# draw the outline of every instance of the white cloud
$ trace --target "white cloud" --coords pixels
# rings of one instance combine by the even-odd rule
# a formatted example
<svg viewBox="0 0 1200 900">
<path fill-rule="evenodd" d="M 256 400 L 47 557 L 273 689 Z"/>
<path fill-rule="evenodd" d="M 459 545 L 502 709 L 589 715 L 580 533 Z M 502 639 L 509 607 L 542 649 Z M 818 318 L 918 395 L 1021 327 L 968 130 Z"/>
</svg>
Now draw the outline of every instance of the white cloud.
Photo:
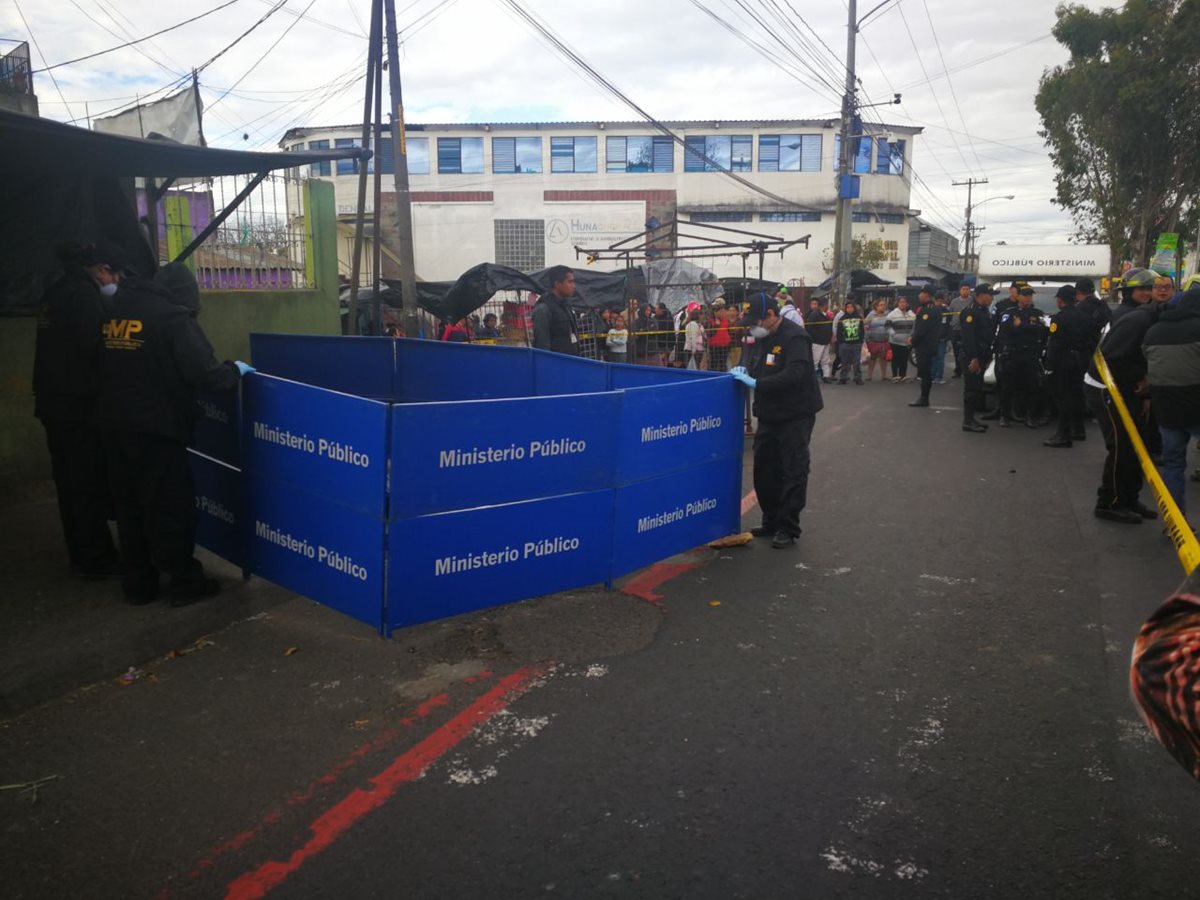
<svg viewBox="0 0 1200 900">
<path fill-rule="evenodd" d="M 1042 148 L 1033 99 L 1041 73 L 1067 56 L 1048 34 L 1054 21 L 1053 5 L 1042 0 L 1009 0 L 1002 9 L 952 0 L 906 0 L 871 19 L 858 43 L 858 68 L 865 95 L 876 102 L 902 90 L 904 104 L 873 109 L 869 117 L 926 126 L 914 149 L 914 204 L 940 224 L 961 228 L 967 192 L 949 183 L 972 176 L 990 179 L 975 195 L 976 202 L 994 195 L 1016 194 L 1016 201 L 996 200 L 979 210 L 984 242 L 1062 240 L 1072 232 L 1068 218 L 1051 204 L 1054 171 Z M 770 54 L 751 50 L 686 0 L 608 0 L 602 5 L 580 0 L 526 0 L 586 60 L 657 118 L 776 118 L 836 115 L 838 90 L 802 85 L 779 67 L 810 77 L 784 47 L 761 31 L 732 0 L 700 0 L 740 30 L 757 32 Z M 406 116 L 410 122 L 637 118 L 634 113 L 598 90 L 546 48 L 497 0 L 454 0 L 430 16 L 442 0 L 396 0 L 401 26 L 422 23 L 402 49 Z M 215 101 L 253 65 L 305 7 L 303 0 L 289 0 L 288 5 L 203 72 L 207 135 L 214 145 L 270 148 L 290 126 L 353 122 L 361 116 L 361 71 L 369 6 L 364 0 L 315 0 L 309 13 L 230 95 Z M 224 10 L 146 43 L 53 71 L 68 103 L 64 105 L 46 73 L 34 75 L 43 115 L 62 120 L 92 115 L 162 87 L 204 62 L 270 9 L 274 0 L 241 0 Z M 142 36 L 213 7 L 147 0 L 68 0 L 56 3 L 21 3 L 33 34 L 51 64 L 111 47 L 118 39 L 85 16 L 84 11 L 123 37 Z M 844 5 L 800 0 L 752 0 L 751 9 L 783 11 L 798 33 L 812 41 L 812 33 L 789 12 L 794 7 L 840 59 L 825 58 L 824 77 L 840 89 L 846 27 Z M 21 39 L 28 35 L 14 7 L 0 9 L 0 35 Z M 799 38 L 768 17 L 777 34 L 796 47 Z M 973 62 L 1024 42 L 1020 48 L 979 65 Z M 950 67 L 957 105 L 941 72 Z M 815 54 L 797 47 L 800 57 L 811 62 Z"/>
</svg>

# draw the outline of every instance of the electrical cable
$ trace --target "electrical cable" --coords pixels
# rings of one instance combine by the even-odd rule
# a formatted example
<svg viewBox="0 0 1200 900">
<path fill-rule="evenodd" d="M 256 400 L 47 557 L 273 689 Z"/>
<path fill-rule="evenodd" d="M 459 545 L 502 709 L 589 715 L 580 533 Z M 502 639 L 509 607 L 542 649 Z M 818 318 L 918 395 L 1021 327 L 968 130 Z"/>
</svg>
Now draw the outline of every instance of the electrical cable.
<svg viewBox="0 0 1200 900">
<path fill-rule="evenodd" d="M 955 108 L 957 112 L 964 131 L 968 131 L 967 125 L 946 63 L 945 58 L 928 4 L 928 0 L 922 0 L 923 5 L 939 56 Z M 972 141 L 968 142 L 981 173 L 985 168 Z"/>
<path fill-rule="evenodd" d="M 317 0 L 309 0 L 308 4 L 298 17 L 293 20 L 276 39 L 242 75 L 223 93 L 206 108 L 211 109 L 225 99 L 229 92 L 235 88 L 258 67 L 290 32 L 293 28 L 301 22 L 304 16 Z M 287 0 L 282 0 L 282 4 L 286 4 Z"/>
<path fill-rule="evenodd" d="M 46 63 L 46 59 L 22 10 L 18 0 L 13 0 L 16 9 L 35 49 L 41 58 L 44 66 Z M 52 73 L 50 73 L 51 80 L 64 106 L 68 115 L 72 115 L 71 110 L 56 79 Z M 50 67 L 39 71 L 50 72 Z"/>
<path fill-rule="evenodd" d="M 47 72 L 58 68 L 88 60 L 147 41 L 151 39 L 202 19 L 239 2 L 239 0 L 225 0 L 227 1 L 214 8 L 151 34 L 107 49 L 47 66 L 39 70 L 33 70 L 34 73 Z"/>
</svg>

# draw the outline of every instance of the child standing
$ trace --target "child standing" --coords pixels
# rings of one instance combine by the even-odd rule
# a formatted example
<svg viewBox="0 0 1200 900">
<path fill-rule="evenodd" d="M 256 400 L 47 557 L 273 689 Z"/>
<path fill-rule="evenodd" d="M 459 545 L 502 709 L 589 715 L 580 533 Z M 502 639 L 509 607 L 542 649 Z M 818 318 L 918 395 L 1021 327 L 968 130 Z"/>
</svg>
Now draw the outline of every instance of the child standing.
<svg viewBox="0 0 1200 900">
<path fill-rule="evenodd" d="M 605 357 L 608 362 L 623 363 L 627 361 L 628 332 L 623 314 L 618 313 L 613 316 L 610 327 L 607 333 Z"/>
<path fill-rule="evenodd" d="M 854 300 L 847 300 L 844 305 L 842 315 L 838 318 L 836 326 L 836 341 L 840 363 L 838 384 L 846 384 L 851 370 L 853 370 L 855 384 L 862 386 L 861 357 L 864 335 L 864 323 Z"/>
</svg>

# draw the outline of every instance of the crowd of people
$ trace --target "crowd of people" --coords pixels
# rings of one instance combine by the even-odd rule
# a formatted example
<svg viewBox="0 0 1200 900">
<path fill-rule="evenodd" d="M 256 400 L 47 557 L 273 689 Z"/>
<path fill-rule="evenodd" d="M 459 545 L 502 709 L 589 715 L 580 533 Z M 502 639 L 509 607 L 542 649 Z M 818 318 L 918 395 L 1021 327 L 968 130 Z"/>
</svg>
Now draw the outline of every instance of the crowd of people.
<svg viewBox="0 0 1200 900">
<path fill-rule="evenodd" d="M 165 595 L 172 606 L 183 606 L 214 595 L 220 588 L 195 558 L 196 502 L 187 447 L 199 411 L 196 390 L 232 390 L 252 367 L 237 361 L 219 361 L 199 325 L 200 293 L 194 274 L 181 263 L 161 266 L 152 279 L 136 275 L 121 247 L 103 240 L 86 247 L 65 247 L 59 252 L 63 274 L 46 292 L 39 305 L 33 384 L 36 414 L 45 429 L 66 549 L 72 572 L 85 580 L 120 578 L 127 602 L 144 605 Z M 115 544 L 108 524 L 115 518 L 119 545 Z"/>
</svg>

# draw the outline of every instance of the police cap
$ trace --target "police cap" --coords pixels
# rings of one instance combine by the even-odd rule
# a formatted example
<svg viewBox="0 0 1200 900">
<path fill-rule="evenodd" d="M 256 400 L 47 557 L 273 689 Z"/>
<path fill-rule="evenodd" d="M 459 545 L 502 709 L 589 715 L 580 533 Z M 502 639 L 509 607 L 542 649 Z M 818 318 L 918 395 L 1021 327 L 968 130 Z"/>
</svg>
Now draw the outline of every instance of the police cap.
<svg viewBox="0 0 1200 900">
<path fill-rule="evenodd" d="M 122 247 L 114 242 L 102 239 L 83 248 L 80 261 L 84 267 L 103 265 L 117 272 L 130 273 L 131 269 L 127 255 Z"/>
<path fill-rule="evenodd" d="M 1075 285 L 1075 290 L 1080 293 L 1088 294 L 1089 295 L 1095 293 L 1095 285 L 1093 280 L 1085 277 L 1078 280 Z"/>
<path fill-rule="evenodd" d="M 749 326 L 757 323 L 766 316 L 767 312 L 772 311 L 778 314 L 779 306 L 776 300 L 762 291 L 749 297 L 743 318 Z"/>
<path fill-rule="evenodd" d="M 976 296 L 983 295 L 990 295 L 994 294 L 994 290 L 991 284 L 987 283 L 979 283 L 976 287 L 974 292 Z"/>
<path fill-rule="evenodd" d="M 1076 291 L 1079 289 L 1070 285 L 1062 285 L 1057 290 L 1056 295 L 1056 299 L 1073 304 L 1076 300 Z"/>
<path fill-rule="evenodd" d="M 1025 296 L 1032 296 L 1035 292 L 1033 288 L 1029 285 L 1022 282 L 1018 288 L 1018 294 Z"/>
</svg>

